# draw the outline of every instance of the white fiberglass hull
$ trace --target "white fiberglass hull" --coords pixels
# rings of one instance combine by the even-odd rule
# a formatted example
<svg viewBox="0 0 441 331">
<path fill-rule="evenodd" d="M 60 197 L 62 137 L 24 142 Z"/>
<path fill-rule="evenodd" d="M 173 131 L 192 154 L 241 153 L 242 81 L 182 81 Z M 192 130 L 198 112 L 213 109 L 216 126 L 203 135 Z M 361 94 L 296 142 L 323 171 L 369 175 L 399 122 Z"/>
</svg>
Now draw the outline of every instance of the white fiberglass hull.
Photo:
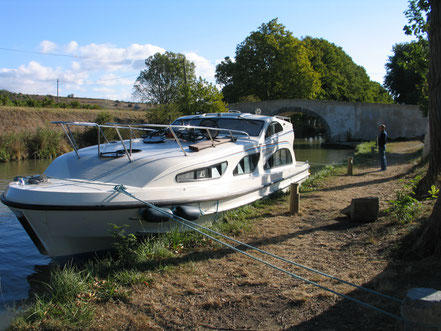
<svg viewBox="0 0 441 331">
<path fill-rule="evenodd" d="M 89 191 L 81 192 L 70 192 L 64 187 L 62 191 L 43 192 L 47 201 L 53 203 L 46 205 L 36 205 L 32 203 L 35 192 L 29 192 L 29 199 L 17 189 L 10 187 L 1 200 L 11 208 L 39 249 L 41 253 L 57 258 L 91 252 L 111 249 L 113 244 L 112 231 L 114 226 L 126 226 L 127 233 L 141 234 L 166 232 L 175 228 L 181 230 L 186 228 L 173 219 L 161 222 L 148 221 L 142 218 L 141 212 L 146 206 L 130 197 L 112 190 L 112 184 L 101 193 L 97 188 L 95 195 Z M 212 188 L 192 200 L 183 200 L 176 197 L 169 200 L 156 201 L 140 190 L 126 189 L 136 197 L 144 201 L 152 202 L 156 205 L 171 208 L 181 204 L 196 206 L 200 211 L 202 216 L 197 220 L 198 223 L 209 222 L 217 219 L 219 213 L 251 203 L 279 190 L 286 190 L 290 184 L 304 181 L 309 175 L 309 164 L 298 161 L 286 174 L 278 174 L 274 173 L 267 176 L 255 178 L 256 185 L 249 185 L 233 191 L 232 187 L 224 187 L 229 191 L 222 192 Z M 19 194 L 22 203 L 14 203 L 14 197 Z M 206 193 L 213 190 L 217 192 L 211 195 Z M 81 188 L 81 183 L 76 184 Z"/>
</svg>

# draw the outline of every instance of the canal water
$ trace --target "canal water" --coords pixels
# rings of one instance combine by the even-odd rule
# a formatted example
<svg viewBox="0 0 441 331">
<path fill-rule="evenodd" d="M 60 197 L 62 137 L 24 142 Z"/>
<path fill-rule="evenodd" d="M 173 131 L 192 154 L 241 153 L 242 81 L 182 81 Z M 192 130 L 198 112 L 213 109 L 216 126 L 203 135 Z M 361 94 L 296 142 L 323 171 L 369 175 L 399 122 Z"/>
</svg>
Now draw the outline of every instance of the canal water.
<svg viewBox="0 0 441 331">
<path fill-rule="evenodd" d="M 14 215 L 7 207 L 0 203 L 0 328 L 8 313 L 8 308 L 15 307 L 20 300 L 27 299 L 30 288 L 30 281 L 46 271 L 51 259 L 40 254 Z M 321 166 L 328 164 L 335 164 L 344 162 L 351 150 L 324 149 L 320 148 L 320 139 L 297 139 L 295 146 L 296 159 L 300 161 L 309 161 L 313 172 Z M 10 181 L 16 176 L 23 176 L 43 173 L 49 164 L 50 160 L 27 160 L 27 161 L 0 163 L 0 195 L 4 191 Z"/>
</svg>

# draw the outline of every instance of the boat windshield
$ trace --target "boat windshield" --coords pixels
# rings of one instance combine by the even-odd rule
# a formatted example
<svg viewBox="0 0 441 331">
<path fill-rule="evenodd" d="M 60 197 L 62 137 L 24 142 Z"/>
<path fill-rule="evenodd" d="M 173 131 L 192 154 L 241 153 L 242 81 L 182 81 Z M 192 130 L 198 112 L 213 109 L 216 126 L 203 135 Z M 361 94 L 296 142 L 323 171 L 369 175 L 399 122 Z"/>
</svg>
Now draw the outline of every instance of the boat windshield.
<svg viewBox="0 0 441 331">
<path fill-rule="evenodd" d="M 198 126 L 215 127 L 240 131 L 245 131 L 250 136 L 259 136 L 265 123 L 263 120 L 253 120 L 241 118 L 240 119 L 232 118 L 194 118 L 192 119 L 178 119 L 174 121 L 173 125 L 183 125 Z M 235 133 L 236 136 L 238 133 Z"/>
</svg>

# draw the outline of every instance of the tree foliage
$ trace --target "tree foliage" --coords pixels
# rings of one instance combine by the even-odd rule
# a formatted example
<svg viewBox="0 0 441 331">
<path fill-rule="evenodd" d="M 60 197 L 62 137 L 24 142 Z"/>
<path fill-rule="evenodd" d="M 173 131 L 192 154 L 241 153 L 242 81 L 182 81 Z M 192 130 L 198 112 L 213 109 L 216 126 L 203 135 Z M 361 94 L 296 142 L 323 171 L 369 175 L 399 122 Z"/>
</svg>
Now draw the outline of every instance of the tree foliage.
<svg viewBox="0 0 441 331">
<path fill-rule="evenodd" d="M 320 90 L 318 95 L 318 99 L 359 102 L 375 102 L 390 103 L 392 100 L 385 89 L 379 83 L 371 81 L 364 68 L 354 63 L 350 56 L 345 53 L 342 48 L 324 39 L 307 37 L 302 40 L 302 44 L 310 51 L 310 59 L 313 69 L 319 74 L 320 80 Z"/>
<path fill-rule="evenodd" d="M 407 10 L 404 12 L 407 19 L 408 19 L 408 23 L 403 29 L 406 35 L 413 35 L 420 39 L 426 39 L 429 31 L 429 21 L 428 17 L 430 13 L 430 7 L 429 0 L 409 0 L 409 4 Z"/>
<path fill-rule="evenodd" d="M 184 86 L 177 101 L 178 108 L 180 109 L 180 112 L 186 115 L 200 113 L 211 113 L 226 112 L 226 105 L 223 101 L 223 94 L 212 84 L 201 78 Z"/>
<path fill-rule="evenodd" d="M 267 23 L 261 25 L 258 31 L 252 32 L 242 43 L 237 46 L 235 61 L 228 57 L 217 66 L 216 71 L 217 82 L 224 85 L 223 93 L 227 101 L 234 102 L 241 97 L 253 95 L 262 100 L 270 100 L 286 98 L 313 98 L 318 94 L 320 87 L 319 76 L 313 69 L 309 60 L 309 53 L 299 40 L 294 37 L 291 32 L 287 31 L 283 25 L 278 23 L 276 18 Z"/>
<path fill-rule="evenodd" d="M 396 102 L 410 104 L 419 104 L 426 114 L 427 113 L 428 91 L 428 85 L 427 78 L 429 62 L 428 57 L 428 41 L 424 39 L 407 43 L 400 43 L 393 46 L 393 55 L 389 57 L 388 61 L 385 66 L 386 68 L 386 74 L 384 84 Z"/>
<path fill-rule="evenodd" d="M 155 104 L 168 104 L 176 101 L 179 96 L 180 90 L 184 84 L 195 80 L 195 64 L 187 60 L 183 54 L 168 52 L 163 53 L 165 54 L 157 53 L 145 60 L 146 69 L 141 71 L 134 85 L 134 96 L 145 102 L 149 102 Z"/>
<path fill-rule="evenodd" d="M 183 114 L 194 114 L 198 112 L 204 113 L 213 112 L 222 112 L 226 111 L 226 104 L 222 101 L 223 97 L 222 93 L 214 86 L 201 78 L 196 79 L 194 63 L 187 60 L 183 54 L 176 54 L 171 52 L 167 52 L 163 54 L 157 53 L 145 60 L 147 68 L 141 72 L 134 85 L 134 96 L 142 100 L 158 105 L 153 111 L 148 114 L 149 120 L 154 120 L 164 123 L 169 123 L 171 115 L 174 118 Z"/>
<path fill-rule="evenodd" d="M 258 31 L 254 31 L 241 43 L 237 46 L 235 60 L 227 57 L 216 67 L 216 78 L 218 83 L 223 85 L 223 93 L 227 102 L 235 102 L 248 99 L 269 100 L 288 98 L 297 98 L 368 102 L 391 102 L 392 100 L 385 89 L 379 84 L 371 81 L 363 68 L 356 65 L 348 55 L 339 47 L 323 39 L 318 39 L 307 37 L 302 40 L 295 38 L 276 18 L 269 22 L 261 25 Z"/>
</svg>

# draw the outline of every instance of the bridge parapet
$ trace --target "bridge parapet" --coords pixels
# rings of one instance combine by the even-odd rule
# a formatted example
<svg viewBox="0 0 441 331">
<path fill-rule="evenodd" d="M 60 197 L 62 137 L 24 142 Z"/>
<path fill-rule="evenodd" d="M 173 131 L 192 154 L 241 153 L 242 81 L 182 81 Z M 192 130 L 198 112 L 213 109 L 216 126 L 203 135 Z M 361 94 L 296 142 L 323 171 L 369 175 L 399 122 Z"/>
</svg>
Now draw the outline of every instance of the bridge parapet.
<svg viewBox="0 0 441 331">
<path fill-rule="evenodd" d="M 310 114 L 320 119 L 324 123 L 329 141 L 334 142 L 346 141 L 350 139 L 357 140 L 375 140 L 378 132 L 378 126 L 383 123 L 386 124 L 388 133 L 391 139 L 402 138 L 424 137 L 427 122 L 427 118 L 423 116 L 416 105 L 360 103 L 333 101 L 309 100 L 284 99 L 280 100 L 230 104 L 228 108 L 245 112 L 254 113 L 257 108 L 261 108 L 262 114 L 271 115 L 288 115 L 301 112 Z"/>
</svg>

